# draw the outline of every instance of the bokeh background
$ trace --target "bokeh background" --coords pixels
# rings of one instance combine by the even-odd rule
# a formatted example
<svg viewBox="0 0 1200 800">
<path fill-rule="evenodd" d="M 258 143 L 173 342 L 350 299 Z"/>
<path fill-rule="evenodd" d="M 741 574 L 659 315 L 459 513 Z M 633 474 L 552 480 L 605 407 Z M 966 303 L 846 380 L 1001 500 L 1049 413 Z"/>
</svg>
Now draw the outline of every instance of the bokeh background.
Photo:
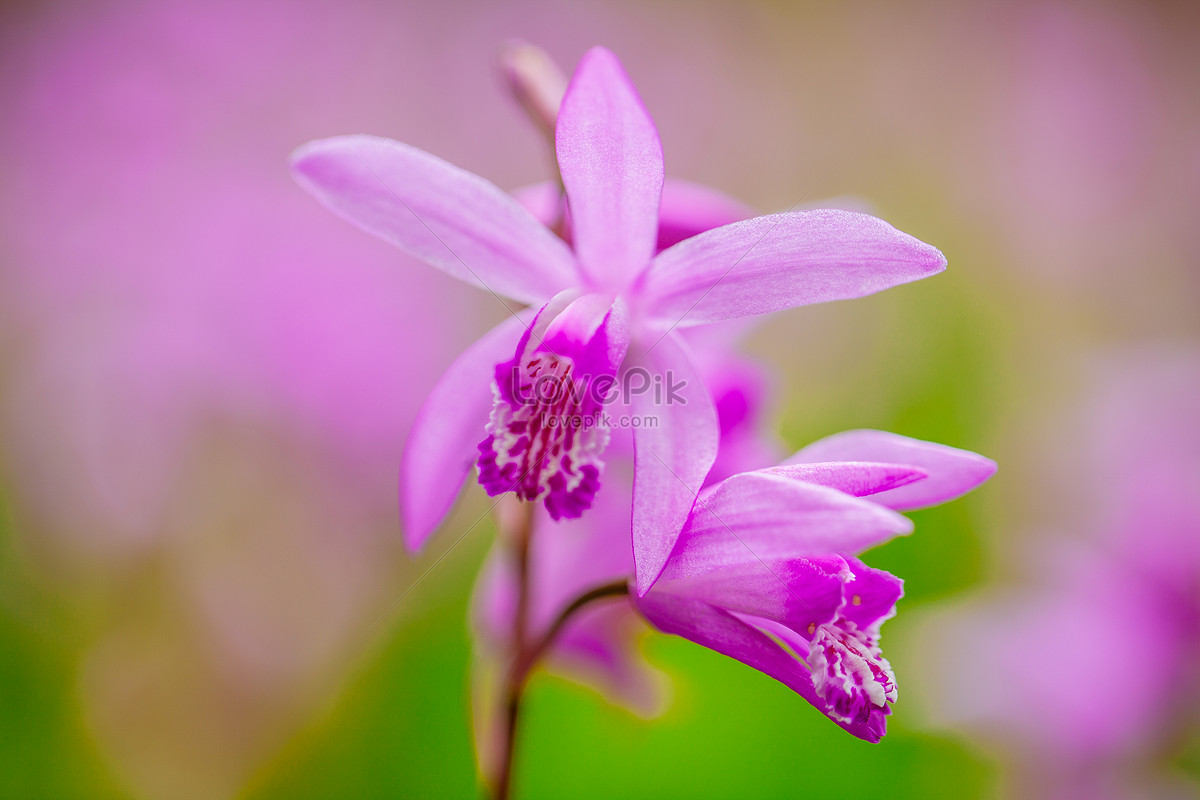
<svg viewBox="0 0 1200 800">
<path fill-rule="evenodd" d="M 661 129 L 669 175 L 714 185 L 764 211 L 848 196 L 948 255 L 946 274 L 858 301 L 802 309 L 765 320 L 745 348 L 776 375 L 770 422 L 792 447 L 845 428 L 876 427 L 976 450 L 1000 462 L 999 476 L 968 499 L 916 515 L 917 534 L 874 551 L 869 560 L 906 578 L 906 596 L 883 638 L 902 690 L 888 738 L 876 747 L 851 739 L 779 684 L 718 655 L 660 635 L 645 641 L 650 659 L 673 677 L 673 699 L 664 717 L 646 722 L 563 680 L 542 675 L 531 690 L 516 780 L 519 797 L 791 797 L 1196 796 L 1200 770 L 1195 616 L 1164 635 L 1155 612 L 1127 613 L 1128 579 L 1064 581 L 1059 564 L 1107 558 L 1114 533 L 1170 532 L 1156 552 L 1182 573 L 1173 609 L 1200 609 L 1200 452 L 1200 5 L 1129 2 L 810 3 L 604 2 L 114 0 L 110 2 L 9 2 L 0 7 L 0 797 L 19 798 L 373 798 L 477 794 L 469 724 L 467 606 L 472 579 L 495 532 L 474 489 L 427 552 L 412 560 L 400 544 L 395 482 L 405 434 L 426 391 L 457 351 L 505 314 L 498 304 L 332 218 L 290 181 L 286 158 L 309 138 L 366 131 L 410 142 L 511 189 L 551 176 L 545 145 L 506 92 L 495 61 L 500 44 L 516 36 L 542 45 L 567 68 L 593 43 L 619 53 Z M 1068 756 L 1073 724 L 1119 728 L 1107 744 Z"/>
</svg>

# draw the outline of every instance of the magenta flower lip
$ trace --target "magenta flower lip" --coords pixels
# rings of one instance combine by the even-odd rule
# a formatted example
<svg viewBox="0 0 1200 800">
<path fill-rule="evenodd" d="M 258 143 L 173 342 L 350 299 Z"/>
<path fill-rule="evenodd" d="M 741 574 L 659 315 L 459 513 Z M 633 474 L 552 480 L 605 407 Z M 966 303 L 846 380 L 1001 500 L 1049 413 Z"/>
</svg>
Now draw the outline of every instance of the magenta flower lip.
<svg viewBox="0 0 1200 800">
<path fill-rule="evenodd" d="M 298 148 L 291 163 L 298 181 L 331 211 L 432 265 L 498 296 L 543 308 L 564 290 L 607 298 L 565 323 L 554 352 L 576 361 L 603 327 L 608 361 L 595 374 L 616 373 L 633 362 L 656 374 L 672 373 L 688 385 L 682 402 L 662 406 L 649 394 L 633 398 L 628 412 L 657 420 L 657 425 L 632 430 L 635 458 L 632 527 L 637 593 L 644 596 L 662 571 L 717 455 L 718 425 L 713 405 L 677 328 L 769 313 L 801 305 L 863 296 L 940 272 L 947 262 L 936 249 L 869 215 L 835 210 L 785 212 L 732 223 L 684 239 L 656 254 L 664 183 L 663 158 L 658 132 L 616 56 L 596 47 L 583 56 L 567 88 L 556 122 L 555 146 L 570 216 L 570 246 L 498 187 L 414 147 L 378 137 L 358 135 L 319 140 Z M 531 314 L 521 311 L 482 338 L 455 361 L 431 393 L 411 433 L 402 468 L 401 495 L 406 542 L 419 549 L 449 509 L 471 467 L 498 402 L 489 391 L 498 364 L 512 360 Z M 539 476 L 525 494 L 554 503 L 564 516 L 583 513 L 601 477 L 551 468 L 557 441 L 542 449 L 549 455 L 521 463 Z M 570 442 L 588 464 L 599 464 L 603 444 Z M 613 299 L 629 311 L 627 320 L 610 314 Z M 501 464 L 488 489 L 501 489 L 504 478 Z M 578 481 L 589 480 L 587 491 L 573 494 Z"/>
<path fill-rule="evenodd" d="M 610 434 L 602 415 L 604 400 L 613 386 L 614 374 L 625 351 L 624 308 L 595 293 L 578 297 L 568 290 L 542 308 L 520 340 L 515 357 L 495 367 L 493 408 L 485 439 L 479 445 L 479 481 L 491 496 L 511 492 L 528 503 L 542 500 L 553 519 L 576 518 L 589 508 L 600 485 L 601 458 Z M 610 347 L 611 338 L 616 338 L 616 348 Z"/>
</svg>

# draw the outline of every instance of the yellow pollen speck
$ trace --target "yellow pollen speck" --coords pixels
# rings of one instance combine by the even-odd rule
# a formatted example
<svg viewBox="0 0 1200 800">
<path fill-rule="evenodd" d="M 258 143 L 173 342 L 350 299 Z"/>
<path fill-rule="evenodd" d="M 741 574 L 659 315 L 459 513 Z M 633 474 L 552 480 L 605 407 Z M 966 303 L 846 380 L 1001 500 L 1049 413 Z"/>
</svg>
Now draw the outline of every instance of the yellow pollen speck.
<svg viewBox="0 0 1200 800">
<path fill-rule="evenodd" d="M 861 596 L 857 595 L 854 595 L 851 601 L 854 606 L 860 606 L 862 601 Z"/>
<path fill-rule="evenodd" d="M 816 626 L 815 621 L 814 623 L 810 623 L 808 627 L 807 632 L 811 635 L 815 633 Z"/>
</svg>

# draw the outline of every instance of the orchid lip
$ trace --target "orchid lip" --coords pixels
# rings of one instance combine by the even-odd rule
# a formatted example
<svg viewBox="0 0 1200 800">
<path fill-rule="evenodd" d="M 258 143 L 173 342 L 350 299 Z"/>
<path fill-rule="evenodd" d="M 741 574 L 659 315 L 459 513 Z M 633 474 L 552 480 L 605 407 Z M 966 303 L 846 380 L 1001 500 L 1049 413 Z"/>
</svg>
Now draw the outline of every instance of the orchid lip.
<svg viewBox="0 0 1200 800">
<path fill-rule="evenodd" d="M 612 393 L 615 375 L 624 356 L 623 334 L 624 314 L 609 297 L 565 293 L 543 307 L 520 341 L 513 358 L 494 367 L 493 402 L 484 440 L 478 446 L 479 481 L 492 497 L 509 491 L 525 502 L 542 501 L 553 519 L 577 518 L 591 506 L 605 465 L 601 458 L 611 436 L 603 411 Z"/>
<path fill-rule="evenodd" d="M 898 698 L 896 680 L 890 664 L 882 655 L 875 636 L 841 616 L 830 623 L 809 627 L 812 634 L 808 664 L 812 672 L 814 688 L 827 705 L 826 712 L 832 717 L 845 723 L 865 722 L 874 710 L 882 710 Z"/>
<path fill-rule="evenodd" d="M 492 496 L 511 491 L 520 499 L 530 502 L 542 500 L 553 518 L 575 518 L 589 507 L 600 484 L 599 478 L 604 465 L 600 457 L 608 443 L 609 432 L 600 415 L 600 405 L 590 402 L 585 383 L 575 377 L 575 364 L 569 357 L 538 352 L 518 366 L 517 395 L 508 398 L 498 385 L 494 387 L 494 404 L 485 439 L 479 444 L 479 481 Z"/>
</svg>

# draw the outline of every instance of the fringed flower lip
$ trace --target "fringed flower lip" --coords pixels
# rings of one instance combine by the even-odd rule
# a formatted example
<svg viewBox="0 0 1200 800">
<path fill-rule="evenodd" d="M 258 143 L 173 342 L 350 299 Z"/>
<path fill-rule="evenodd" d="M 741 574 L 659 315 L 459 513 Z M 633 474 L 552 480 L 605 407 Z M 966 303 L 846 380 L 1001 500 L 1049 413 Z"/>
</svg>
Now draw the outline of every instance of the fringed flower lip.
<svg viewBox="0 0 1200 800">
<path fill-rule="evenodd" d="M 553 519 L 576 518 L 589 508 L 600 485 L 601 459 L 609 438 L 609 427 L 602 413 L 612 391 L 628 342 L 623 304 L 594 294 L 572 299 L 574 292 L 568 289 L 541 309 L 521 338 L 514 358 L 496 365 L 493 387 L 494 401 L 485 439 L 479 445 L 479 481 L 491 496 L 513 491 L 519 499 L 530 502 L 541 500 Z"/>
<path fill-rule="evenodd" d="M 786 212 L 735 222 L 685 239 L 656 254 L 664 179 L 662 148 L 656 128 L 616 56 L 597 47 L 584 54 L 568 86 L 555 125 L 556 154 L 570 216 L 570 245 L 495 185 L 412 146 L 370 135 L 344 136 L 310 142 L 294 152 L 291 168 L 300 184 L 336 214 L 442 270 L 491 293 L 540 309 L 516 313 L 462 353 L 434 388 L 410 434 L 402 467 L 401 503 L 407 545 L 419 549 L 447 513 L 474 462 L 488 491 L 511 490 L 566 518 L 584 512 L 601 481 L 605 435 L 596 428 L 573 434 L 539 432 L 522 445 L 518 429 L 533 411 L 516 409 L 498 386 L 497 365 L 511 364 L 526 378 L 550 368 L 568 395 L 600 336 L 611 358 L 587 379 L 619 373 L 631 358 L 653 375 L 671 374 L 688 388 L 672 403 L 657 402 L 653 392 L 631 397 L 627 413 L 656 420 L 632 431 L 636 463 L 632 531 L 638 594 L 645 594 L 661 572 L 716 457 L 719 423 L 678 328 L 773 312 L 801 305 L 863 296 L 943 271 L 947 262 L 938 250 L 867 214 L 836 210 Z M 564 313 L 562 349 L 542 347 L 530 333 L 535 319 L 549 330 Z M 562 311 L 549 307 L 561 292 L 579 293 Z M 540 352 L 564 357 L 555 366 L 533 361 Z"/>
</svg>

